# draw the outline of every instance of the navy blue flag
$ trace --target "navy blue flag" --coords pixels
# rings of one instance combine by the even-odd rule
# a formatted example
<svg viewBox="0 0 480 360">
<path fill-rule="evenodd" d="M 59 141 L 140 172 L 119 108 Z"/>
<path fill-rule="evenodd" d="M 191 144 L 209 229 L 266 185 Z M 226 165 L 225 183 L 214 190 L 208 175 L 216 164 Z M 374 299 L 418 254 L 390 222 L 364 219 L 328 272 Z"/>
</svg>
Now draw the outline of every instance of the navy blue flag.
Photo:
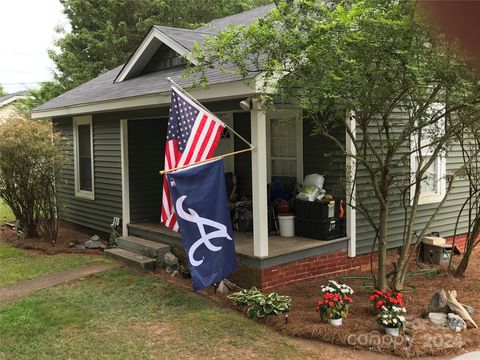
<svg viewBox="0 0 480 360">
<path fill-rule="evenodd" d="M 232 229 L 227 200 L 223 160 L 218 160 L 201 165 L 173 172 L 167 175 L 171 194 L 184 246 L 187 255 L 194 290 L 199 290 L 225 279 L 228 275 L 236 269 L 236 260 Z"/>
</svg>

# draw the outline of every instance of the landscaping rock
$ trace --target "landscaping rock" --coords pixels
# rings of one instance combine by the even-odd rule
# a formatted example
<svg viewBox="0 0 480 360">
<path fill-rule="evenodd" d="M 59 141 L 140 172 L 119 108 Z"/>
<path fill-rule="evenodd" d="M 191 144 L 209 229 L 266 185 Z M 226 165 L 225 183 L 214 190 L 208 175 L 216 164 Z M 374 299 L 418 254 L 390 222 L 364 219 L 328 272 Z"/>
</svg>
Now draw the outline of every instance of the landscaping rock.
<svg viewBox="0 0 480 360">
<path fill-rule="evenodd" d="M 430 320 L 431 321 L 433 325 L 438 326 L 447 327 L 448 325 L 448 321 L 447 314 L 443 313 L 436 313 L 432 312 L 428 314 L 429 321 Z"/>
<path fill-rule="evenodd" d="M 97 235 L 93 235 L 90 239 L 91 240 L 86 241 L 84 245 L 87 248 L 92 249 L 96 249 L 100 248 L 102 244 L 101 245 L 100 239 Z"/>
<path fill-rule="evenodd" d="M 224 281 L 221 281 L 218 286 L 217 288 L 217 292 L 221 293 L 222 294 L 226 294 L 230 291 L 229 290 L 227 286 Z"/>
<path fill-rule="evenodd" d="M 441 289 L 434 294 L 427 308 L 427 313 L 448 313 L 449 309 L 447 305 L 447 299 L 445 290 Z"/>
<path fill-rule="evenodd" d="M 448 320 L 447 319 L 449 328 L 458 332 L 465 330 L 467 327 L 466 323 L 460 316 L 453 313 L 449 313 L 447 316 Z"/>
<path fill-rule="evenodd" d="M 179 263 L 178 259 L 173 253 L 169 252 L 167 252 L 164 256 L 164 260 L 165 268 L 168 274 L 169 273 L 178 272 L 179 268 Z"/>
</svg>

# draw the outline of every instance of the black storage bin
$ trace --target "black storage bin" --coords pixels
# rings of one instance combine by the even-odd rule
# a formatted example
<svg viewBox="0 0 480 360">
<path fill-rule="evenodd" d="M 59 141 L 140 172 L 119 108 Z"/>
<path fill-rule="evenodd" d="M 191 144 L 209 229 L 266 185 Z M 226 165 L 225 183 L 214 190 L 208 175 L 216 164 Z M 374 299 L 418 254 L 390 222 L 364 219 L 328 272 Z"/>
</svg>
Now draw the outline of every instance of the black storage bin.
<svg viewBox="0 0 480 360">
<path fill-rule="evenodd" d="M 339 201 L 335 200 L 306 201 L 298 199 L 295 199 L 294 206 L 295 212 L 295 216 L 302 219 L 317 220 L 325 220 L 331 218 L 339 218 Z"/>
<path fill-rule="evenodd" d="M 297 215 L 295 218 L 295 229 L 296 235 L 304 237 L 316 239 L 321 240 L 330 240 L 335 239 L 341 237 L 341 228 L 339 220 L 335 218 L 332 218 L 320 220 L 316 220 L 300 218 Z"/>
</svg>

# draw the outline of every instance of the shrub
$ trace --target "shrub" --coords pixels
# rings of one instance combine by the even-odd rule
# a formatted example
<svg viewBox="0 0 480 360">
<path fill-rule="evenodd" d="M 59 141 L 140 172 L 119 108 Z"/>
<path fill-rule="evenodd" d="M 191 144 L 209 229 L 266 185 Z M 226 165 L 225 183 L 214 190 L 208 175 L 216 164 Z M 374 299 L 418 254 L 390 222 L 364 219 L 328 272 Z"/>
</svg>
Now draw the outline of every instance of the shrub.
<svg viewBox="0 0 480 360">
<path fill-rule="evenodd" d="M 280 295 L 277 293 L 272 293 L 267 296 L 263 295 L 255 286 L 248 290 L 245 289 L 239 292 L 234 293 L 228 297 L 233 300 L 235 305 L 244 306 L 248 306 L 247 312 L 247 316 L 251 318 L 262 318 L 269 315 L 277 315 L 288 312 L 291 307 L 291 297 L 289 296 Z"/>
<path fill-rule="evenodd" d="M 0 126 L 0 196 L 9 205 L 27 237 L 35 237 L 40 234 L 45 240 L 54 242 L 57 235 L 57 216 L 58 206 L 56 186 L 56 181 L 65 162 L 66 157 L 60 143 L 60 135 L 53 132 L 51 123 L 43 121 L 28 120 L 20 118 L 13 118 Z"/>
</svg>

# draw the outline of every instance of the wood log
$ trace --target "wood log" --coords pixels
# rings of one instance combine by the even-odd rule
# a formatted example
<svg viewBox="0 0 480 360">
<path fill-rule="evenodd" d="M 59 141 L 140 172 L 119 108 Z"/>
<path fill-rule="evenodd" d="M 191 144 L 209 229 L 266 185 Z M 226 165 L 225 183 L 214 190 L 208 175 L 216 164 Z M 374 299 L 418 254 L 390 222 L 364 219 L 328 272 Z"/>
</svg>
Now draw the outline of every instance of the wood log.
<svg viewBox="0 0 480 360">
<path fill-rule="evenodd" d="M 448 291 L 447 298 L 447 303 L 450 309 L 464 320 L 469 323 L 476 328 L 478 328 L 477 324 L 475 322 L 463 306 L 457 299 L 456 300 L 457 294 L 456 290 L 451 290 L 453 291 Z"/>
</svg>

